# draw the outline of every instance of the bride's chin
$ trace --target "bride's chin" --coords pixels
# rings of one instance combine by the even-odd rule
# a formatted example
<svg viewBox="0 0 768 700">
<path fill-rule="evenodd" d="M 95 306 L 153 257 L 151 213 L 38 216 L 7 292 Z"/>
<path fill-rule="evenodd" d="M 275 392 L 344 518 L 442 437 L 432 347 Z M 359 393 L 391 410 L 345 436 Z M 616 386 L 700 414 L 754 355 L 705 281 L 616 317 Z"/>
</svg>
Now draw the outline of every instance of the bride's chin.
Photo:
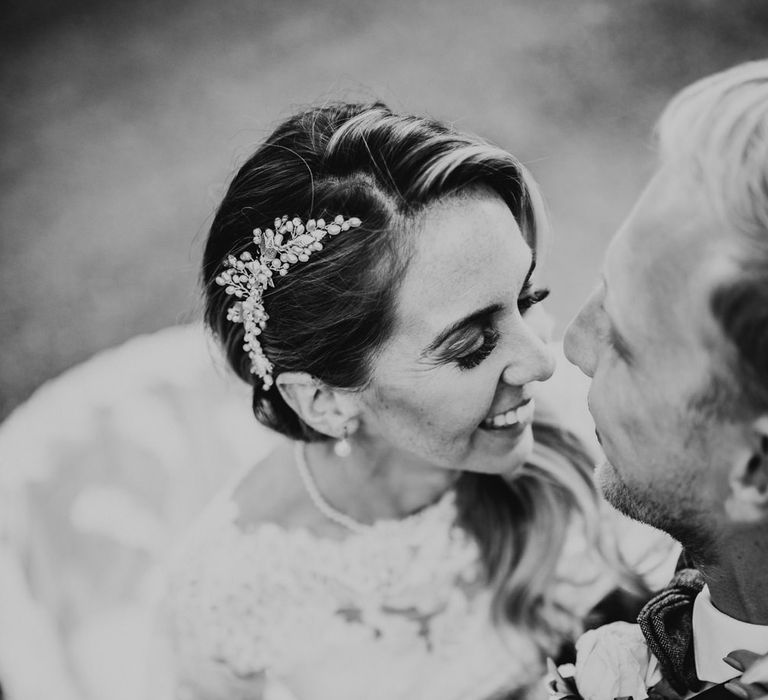
<svg viewBox="0 0 768 700">
<path fill-rule="evenodd" d="M 530 425 L 510 444 L 503 445 L 503 435 L 495 436 L 497 444 L 491 449 L 479 450 L 477 456 L 472 460 L 473 464 L 465 470 L 479 473 L 512 475 L 527 463 L 533 454 L 533 432 Z"/>
</svg>

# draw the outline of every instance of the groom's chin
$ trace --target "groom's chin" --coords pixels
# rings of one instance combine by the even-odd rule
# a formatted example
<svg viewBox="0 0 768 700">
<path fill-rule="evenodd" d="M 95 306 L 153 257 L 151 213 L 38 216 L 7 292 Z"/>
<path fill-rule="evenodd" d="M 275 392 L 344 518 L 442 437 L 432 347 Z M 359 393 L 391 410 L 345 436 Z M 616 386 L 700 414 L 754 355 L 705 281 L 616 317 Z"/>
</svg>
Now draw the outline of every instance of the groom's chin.
<svg viewBox="0 0 768 700">
<path fill-rule="evenodd" d="M 660 517 L 661 510 L 658 503 L 653 500 L 650 493 L 641 493 L 631 488 L 621 477 L 610 461 L 606 460 L 595 468 L 595 478 L 598 488 L 604 498 L 611 506 L 624 515 L 632 519 L 656 528 L 666 529 L 663 525 L 668 519 Z"/>
<path fill-rule="evenodd" d="M 620 477 L 614 466 L 606 459 L 595 468 L 595 479 L 597 486 L 603 497 L 609 504 L 628 517 L 635 519 L 640 519 L 636 502 L 625 483 Z"/>
<path fill-rule="evenodd" d="M 609 497 L 609 493 L 613 491 L 618 480 L 618 476 L 612 464 L 606 458 L 595 467 L 594 477 L 597 487 L 605 498 L 610 501 Z"/>
</svg>

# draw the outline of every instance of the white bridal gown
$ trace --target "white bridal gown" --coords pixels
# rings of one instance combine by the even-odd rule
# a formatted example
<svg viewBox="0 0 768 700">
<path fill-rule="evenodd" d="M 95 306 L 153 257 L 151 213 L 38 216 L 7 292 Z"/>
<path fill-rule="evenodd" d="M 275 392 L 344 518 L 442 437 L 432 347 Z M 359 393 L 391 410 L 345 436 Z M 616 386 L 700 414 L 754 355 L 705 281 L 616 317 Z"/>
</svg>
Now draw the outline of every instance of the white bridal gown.
<svg viewBox="0 0 768 700">
<path fill-rule="evenodd" d="M 490 594 L 481 583 L 477 546 L 455 523 L 456 511 L 452 495 L 446 495 L 435 505 L 403 521 L 380 521 L 366 531 L 338 541 L 318 537 L 305 530 L 266 525 L 245 533 L 237 526 L 238 509 L 227 490 L 211 505 L 193 532 L 172 576 L 164 616 L 175 648 L 177 697 L 186 700 L 244 700 L 263 696 L 269 700 L 296 698 L 300 700 L 406 700 L 488 700 L 494 693 L 535 684 L 545 672 L 530 636 L 514 628 L 498 631 L 490 622 Z M 570 610 L 585 614 L 612 586 L 612 576 L 599 570 L 577 535 L 571 537 L 560 567 L 559 602 Z"/>
<path fill-rule="evenodd" d="M 7 700 L 135 700 L 158 695 L 145 694 L 156 597 L 163 588 L 162 569 L 169 551 L 204 506 L 232 474 L 271 450 L 276 438 L 256 425 L 250 412 L 247 387 L 227 374 L 199 325 L 173 327 L 132 339 L 118 347 L 106 350 L 43 385 L 0 426 L 0 681 Z"/>
<path fill-rule="evenodd" d="M 453 525 L 455 507 L 450 495 L 406 521 L 378 523 L 367 532 L 336 541 L 269 525 L 244 533 L 235 525 L 236 511 L 230 496 L 240 474 L 269 451 L 278 438 L 253 420 L 247 388 L 228 374 L 198 325 L 167 329 L 98 355 L 44 386 L 0 427 L 0 678 L 9 700 L 36 700 L 47 697 L 105 700 L 168 699 L 177 694 L 176 681 L 185 679 L 208 700 L 250 698 L 261 685 L 268 700 L 454 699 L 481 700 L 500 687 L 524 685 L 541 675 L 531 642 L 512 628 L 501 635 L 489 625 L 489 594 L 479 585 L 476 546 Z M 647 530 L 611 515 L 611 526 L 629 559 L 662 584 L 674 558 L 666 541 Z M 581 435 L 591 434 L 580 379 L 563 364 L 561 378 L 541 386 L 558 397 L 559 408 Z M 562 602 L 578 611 L 588 610 L 610 585 L 609 577 L 600 574 L 598 583 L 561 586 Z M 567 579 L 586 581 L 595 573 L 574 535 L 560 568 Z M 162 635 L 154 627 L 157 600 L 167 600 L 160 616 Z"/>
</svg>

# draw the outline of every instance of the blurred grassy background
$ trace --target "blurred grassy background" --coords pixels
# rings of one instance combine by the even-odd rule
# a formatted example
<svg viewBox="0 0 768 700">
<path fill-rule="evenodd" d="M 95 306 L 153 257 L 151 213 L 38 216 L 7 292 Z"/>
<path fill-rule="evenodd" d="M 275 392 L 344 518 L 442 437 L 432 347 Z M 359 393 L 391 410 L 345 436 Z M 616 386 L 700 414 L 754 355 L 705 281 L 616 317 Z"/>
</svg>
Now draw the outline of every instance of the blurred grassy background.
<svg viewBox="0 0 768 700">
<path fill-rule="evenodd" d="M 196 318 L 200 307 L 196 280 L 200 249 L 213 209 L 235 167 L 281 118 L 300 105 L 330 98 L 381 98 L 400 110 L 430 113 L 483 135 L 516 153 L 534 170 L 548 198 L 556 233 L 545 271 L 560 329 L 593 284 L 605 245 L 653 167 L 651 128 L 666 99 L 689 81 L 737 62 L 768 55 L 768 4 L 760 0 L 407 0 L 229 0 L 220 3 L 200 0 L 5 0 L 0 35 L 0 134 L 0 419 L 43 381 L 100 350 L 140 333 Z"/>
</svg>

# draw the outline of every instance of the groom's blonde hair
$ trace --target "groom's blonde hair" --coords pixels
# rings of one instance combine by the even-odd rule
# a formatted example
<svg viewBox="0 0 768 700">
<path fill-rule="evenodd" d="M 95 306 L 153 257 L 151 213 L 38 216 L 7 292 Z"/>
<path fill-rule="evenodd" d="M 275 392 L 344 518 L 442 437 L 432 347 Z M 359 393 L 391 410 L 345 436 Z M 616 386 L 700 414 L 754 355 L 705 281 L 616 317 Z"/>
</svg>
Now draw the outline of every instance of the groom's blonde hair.
<svg viewBox="0 0 768 700">
<path fill-rule="evenodd" d="M 768 59 L 743 64 L 700 80 L 681 91 L 670 103 L 660 118 L 657 129 L 662 162 L 678 164 L 703 192 L 725 235 L 735 234 L 739 261 L 738 272 L 714 290 L 710 302 L 712 313 L 737 351 L 730 364 L 739 384 L 738 390 L 746 400 L 746 407 L 751 411 L 768 411 Z"/>
</svg>

